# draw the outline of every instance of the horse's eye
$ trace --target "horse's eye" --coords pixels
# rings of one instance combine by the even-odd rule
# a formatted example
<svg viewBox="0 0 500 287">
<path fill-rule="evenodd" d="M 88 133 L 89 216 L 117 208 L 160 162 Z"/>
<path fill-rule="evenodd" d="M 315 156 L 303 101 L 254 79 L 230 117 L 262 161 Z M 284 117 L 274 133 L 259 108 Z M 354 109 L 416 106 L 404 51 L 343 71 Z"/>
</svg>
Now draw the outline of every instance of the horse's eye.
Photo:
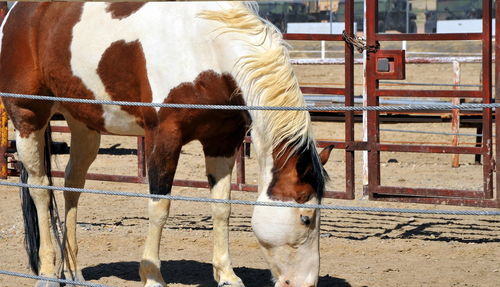
<svg viewBox="0 0 500 287">
<path fill-rule="evenodd" d="M 311 221 L 309 216 L 307 216 L 301 215 L 300 218 L 302 223 L 307 226 L 310 225 Z"/>
</svg>

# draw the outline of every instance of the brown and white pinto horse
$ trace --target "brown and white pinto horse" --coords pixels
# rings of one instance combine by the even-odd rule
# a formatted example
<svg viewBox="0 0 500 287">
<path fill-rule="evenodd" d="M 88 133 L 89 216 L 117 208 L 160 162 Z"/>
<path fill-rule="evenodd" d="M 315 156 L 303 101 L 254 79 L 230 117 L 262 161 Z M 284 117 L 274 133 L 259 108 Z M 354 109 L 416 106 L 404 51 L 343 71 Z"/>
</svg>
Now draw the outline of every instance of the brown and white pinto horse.
<svg viewBox="0 0 500 287">
<path fill-rule="evenodd" d="M 257 16 L 249 4 L 233 2 L 125 3 L 33 3 L 19 2 L 10 11 L 1 29 L 2 39 L 0 62 L 0 92 L 34 94 L 58 97 L 146 102 L 239 105 L 304 106 L 304 100 L 290 65 L 286 47 L 279 32 Z M 154 194 L 170 194 L 181 147 L 192 140 L 201 141 L 206 159 L 206 170 L 213 198 L 230 199 L 231 174 L 237 149 L 242 142 L 247 126 L 251 121 L 256 152 L 259 163 L 259 200 L 305 203 L 319 203 L 323 192 L 326 174 L 321 164 L 327 161 L 331 148 L 318 155 L 312 138 L 309 114 L 301 111 L 222 111 L 98 105 L 8 98 L 3 98 L 3 102 L 15 127 L 19 158 L 29 175 L 28 183 L 47 185 L 44 132 L 52 115 L 58 113 L 64 115 L 72 132 L 70 158 L 65 171 L 65 187 L 83 187 L 87 171 L 97 154 L 101 132 L 145 136 L 150 192 Z M 276 286 L 308 287 L 317 285 L 319 269 L 319 210 L 270 207 L 255 207 L 252 219 L 252 226 L 270 265 Z M 56 254 L 50 229 L 53 225 L 51 211 L 53 194 L 50 190 L 31 189 L 25 198 L 26 236 L 33 271 L 44 276 L 57 277 Z M 149 205 L 149 229 L 140 268 L 140 276 L 146 286 L 166 286 L 160 271 L 159 247 L 162 229 L 168 216 L 170 200 L 150 200 Z M 214 239 L 213 265 L 214 277 L 219 285 L 244 286 L 232 269 L 228 248 L 228 233 L 229 205 L 213 205 Z M 65 215 L 64 272 L 67 279 L 83 280 L 77 261 L 76 225 L 78 193 L 65 193 Z M 42 280 L 36 286 L 59 286 Z M 29 209 L 30 199 L 36 208 Z"/>
</svg>

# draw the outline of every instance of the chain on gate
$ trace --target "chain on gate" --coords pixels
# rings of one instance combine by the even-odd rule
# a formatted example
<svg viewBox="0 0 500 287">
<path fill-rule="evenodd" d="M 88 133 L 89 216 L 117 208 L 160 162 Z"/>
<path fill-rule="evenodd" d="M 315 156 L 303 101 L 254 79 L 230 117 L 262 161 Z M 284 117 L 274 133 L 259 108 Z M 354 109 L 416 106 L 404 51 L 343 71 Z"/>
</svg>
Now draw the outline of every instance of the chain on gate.
<svg viewBox="0 0 500 287">
<path fill-rule="evenodd" d="M 342 34 L 342 37 L 345 42 L 351 45 L 356 48 L 359 53 L 363 53 L 363 51 L 367 50 L 367 53 L 373 53 L 377 52 L 380 48 L 380 44 L 377 40 L 375 45 L 367 45 L 366 43 L 366 39 L 363 38 L 356 35 L 351 36 L 347 34 L 345 30 L 344 30 Z"/>
</svg>

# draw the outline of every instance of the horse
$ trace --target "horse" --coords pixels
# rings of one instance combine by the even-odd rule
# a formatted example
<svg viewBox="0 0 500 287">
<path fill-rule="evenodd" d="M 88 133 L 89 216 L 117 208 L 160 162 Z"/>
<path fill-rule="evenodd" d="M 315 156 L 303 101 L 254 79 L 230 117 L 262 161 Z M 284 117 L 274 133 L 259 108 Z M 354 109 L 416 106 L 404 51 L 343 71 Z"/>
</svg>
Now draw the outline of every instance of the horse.
<svg viewBox="0 0 500 287">
<path fill-rule="evenodd" d="M 178 109 L 105 105 L 57 101 L 57 97 L 122 101 L 214 105 L 282 106 L 303 107 L 305 102 L 289 61 L 288 48 L 279 30 L 257 15 L 255 4 L 230 2 L 127 3 L 73 2 L 18 2 L 9 12 L 1 27 L 0 92 L 50 96 L 55 99 L 48 101 L 3 97 L 3 103 L 15 128 L 18 157 L 26 172 L 21 181 L 36 185 L 51 185 L 45 130 L 53 114 L 63 115 L 71 131 L 70 158 L 65 170 L 65 187 L 83 188 L 88 169 L 98 152 L 101 133 L 144 136 L 149 189 L 151 194 L 166 195 L 170 193 L 181 148 L 186 143 L 196 140 L 202 143 L 211 197 L 218 199 L 229 199 L 232 172 L 236 153 L 250 127 L 259 167 L 258 201 L 321 204 L 327 178 L 324 166 L 333 147 L 326 148 L 320 153 L 316 150 L 309 113 L 300 110 L 282 111 Z M 319 246 L 320 211 L 316 209 L 256 206 L 252 216 L 252 227 L 268 262 L 276 287 L 304 287 L 317 286 L 320 265 Z M 54 224 L 54 199 L 51 189 L 22 189 L 26 248 L 33 273 L 48 277 L 84 281 L 77 259 L 76 222 L 79 193 L 64 192 L 65 201 L 63 259 L 60 273 L 56 266 L 56 252 L 51 234 Z M 145 287 L 167 286 L 160 271 L 159 253 L 161 233 L 169 213 L 170 201 L 166 199 L 148 201 L 149 224 L 139 273 Z M 228 204 L 213 204 L 213 275 L 219 286 L 245 286 L 233 270 L 228 248 L 228 224 L 231 208 Z M 35 286 L 51 287 L 60 285 L 39 279 Z"/>
</svg>

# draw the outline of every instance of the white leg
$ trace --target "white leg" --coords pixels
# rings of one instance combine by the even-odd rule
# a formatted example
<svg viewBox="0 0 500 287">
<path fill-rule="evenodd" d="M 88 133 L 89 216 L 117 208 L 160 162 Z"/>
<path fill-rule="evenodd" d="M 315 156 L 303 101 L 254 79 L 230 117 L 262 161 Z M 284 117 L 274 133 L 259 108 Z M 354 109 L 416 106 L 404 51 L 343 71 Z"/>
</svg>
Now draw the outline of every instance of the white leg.
<svg viewBox="0 0 500 287">
<path fill-rule="evenodd" d="M 146 130 L 146 149 L 148 168 L 148 177 L 150 188 L 150 193 L 157 194 L 169 194 L 171 189 L 182 145 L 180 141 L 181 137 L 178 133 L 178 128 L 159 130 Z M 164 287 L 166 284 L 161 275 L 159 252 L 162 230 L 167 220 L 170 206 L 170 200 L 160 199 L 162 200 L 150 200 L 148 209 L 149 215 L 149 227 L 139 271 L 142 281 L 146 287 Z"/>
<path fill-rule="evenodd" d="M 56 254 L 52 240 L 51 231 L 51 223 L 49 211 L 49 207 L 51 199 L 51 190 L 39 189 L 30 188 L 30 194 L 36 207 L 39 227 L 40 246 L 38 255 L 39 259 L 38 273 L 42 276 L 56 278 L 55 258 Z M 22 137 L 18 131 L 16 131 L 16 142 L 19 159 L 23 164 L 28 173 L 28 184 L 41 185 L 49 185 L 49 181 L 46 175 L 44 164 L 44 148 L 45 144 L 44 135 L 44 129 L 32 132 L 26 137 Z M 50 282 L 38 281 L 36 284 L 37 287 L 55 287 L 60 284 Z"/>
<path fill-rule="evenodd" d="M 212 204 L 213 220 L 213 267 L 214 277 L 220 286 L 233 286 L 242 287 L 244 286 L 240 278 L 235 275 L 232 266 L 229 251 L 229 220 L 231 209 L 230 204 Z M 207 175 L 211 188 L 211 194 L 212 198 L 221 199 L 230 199 L 231 174 L 234 164 L 235 157 L 233 156 L 228 158 L 224 157 L 212 157 L 206 156 L 206 167 Z"/>
<path fill-rule="evenodd" d="M 72 133 L 71 140 L 70 158 L 66 167 L 65 174 L 65 187 L 83 188 L 85 183 L 85 177 L 90 166 L 97 156 L 100 142 L 100 134 L 93 130 L 88 129 L 85 124 L 70 119 L 66 116 Z M 65 202 L 65 222 L 66 226 L 65 231 L 65 256 L 64 273 L 66 279 L 83 282 L 84 279 L 77 264 L 77 259 L 78 249 L 76 237 L 77 207 L 80 193 L 70 192 L 64 192 Z"/>
<path fill-rule="evenodd" d="M 166 284 L 162 277 L 160 269 L 161 262 L 159 258 L 160 239 L 161 239 L 162 230 L 167 220 L 170 206 L 170 200 L 160 199 L 162 200 L 150 200 L 148 209 L 149 213 L 149 226 L 142 259 L 140 266 L 140 275 L 142 280 L 146 287 L 164 287 Z"/>
</svg>

